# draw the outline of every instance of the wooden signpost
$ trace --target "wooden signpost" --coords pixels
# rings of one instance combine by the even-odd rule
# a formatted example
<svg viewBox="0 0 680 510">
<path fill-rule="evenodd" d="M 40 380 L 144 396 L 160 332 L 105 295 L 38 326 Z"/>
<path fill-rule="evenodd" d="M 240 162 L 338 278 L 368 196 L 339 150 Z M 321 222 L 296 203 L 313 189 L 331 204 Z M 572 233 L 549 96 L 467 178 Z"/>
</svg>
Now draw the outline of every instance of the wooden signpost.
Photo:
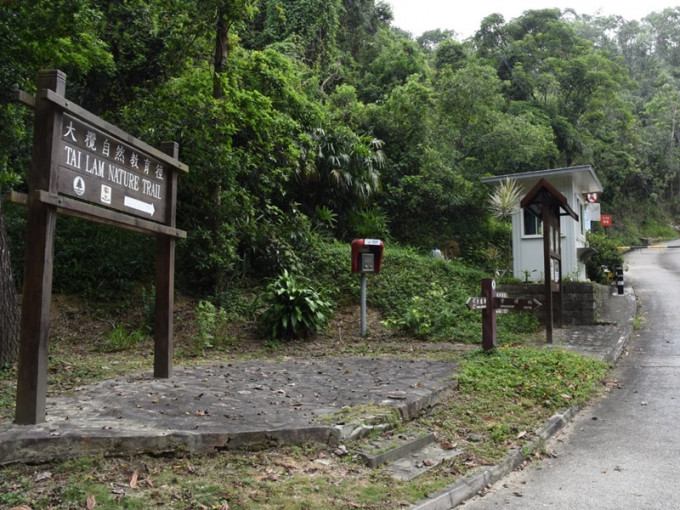
<svg viewBox="0 0 680 510">
<path fill-rule="evenodd" d="M 497 334 L 496 313 L 513 310 L 520 311 L 532 311 L 541 306 L 540 302 L 534 299 L 523 299 L 509 298 L 506 293 L 497 292 L 496 287 L 496 283 L 494 279 L 483 279 L 481 296 L 468 298 L 466 305 L 471 310 L 482 310 L 482 346 L 484 350 L 491 350 L 497 346 Z"/>
<path fill-rule="evenodd" d="M 45 420 L 48 343 L 56 214 L 61 213 L 156 236 L 156 280 L 154 377 L 170 378 L 172 370 L 172 322 L 174 283 L 175 239 L 186 237 L 186 232 L 175 227 L 177 171 L 188 171 L 188 167 L 177 160 L 179 148 L 175 142 L 167 142 L 158 150 L 135 138 L 65 98 L 66 77 L 62 71 L 50 70 L 39 72 L 36 97 L 20 92 L 17 99 L 35 109 L 34 140 L 28 196 L 12 192 L 10 200 L 28 205 L 27 231 L 16 408 L 16 424 L 36 424 Z"/>
</svg>

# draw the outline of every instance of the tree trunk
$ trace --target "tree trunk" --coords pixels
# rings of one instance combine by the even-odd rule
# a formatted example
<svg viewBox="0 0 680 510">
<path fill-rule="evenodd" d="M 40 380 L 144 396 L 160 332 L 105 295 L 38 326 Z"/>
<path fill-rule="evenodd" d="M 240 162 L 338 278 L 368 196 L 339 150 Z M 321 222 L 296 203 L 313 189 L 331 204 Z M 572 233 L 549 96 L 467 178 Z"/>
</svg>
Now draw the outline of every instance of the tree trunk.
<svg viewBox="0 0 680 510">
<path fill-rule="evenodd" d="M 224 94 L 219 76 L 224 72 L 228 58 L 229 49 L 228 44 L 228 35 L 230 26 L 230 22 L 227 18 L 226 13 L 223 9 L 218 9 L 217 16 L 215 47 L 213 84 L 213 97 L 217 99 L 224 99 Z"/>
<path fill-rule="evenodd" d="M 223 7 L 218 9 L 215 36 L 214 72 L 213 79 L 213 98 L 220 100 L 224 100 L 225 96 L 220 76 L 225 70 L 229 54 L 228 35 L 231 24 L 228 18 L 226 8 Z M 222 226 L 222 219 L 218 211 L 220 210 L 222 187 L 220 183 L 222 181 L 218 178 L 213 182 L 212 193 L 212 199 L 215 210 L 215 214 L 213 214 L 211 227 L 213 239 L 213 249 L 219 251 L 223 246 L 223 242 L 219 233 Z M 214 290 L 221 290 L 225 279 L 225 271 L 222 265 L 218 264 L 214 271 L 215 277 Z"/>
<path fill-rule="evenodd" d="M 9 248 L 7 241 L 2 210 L 2 201 L 0 197 L 0 367 L 13 363 L 18 359 L 19 336 L 19 311 L 15 286 L 13 280 Z"/>
</svg>

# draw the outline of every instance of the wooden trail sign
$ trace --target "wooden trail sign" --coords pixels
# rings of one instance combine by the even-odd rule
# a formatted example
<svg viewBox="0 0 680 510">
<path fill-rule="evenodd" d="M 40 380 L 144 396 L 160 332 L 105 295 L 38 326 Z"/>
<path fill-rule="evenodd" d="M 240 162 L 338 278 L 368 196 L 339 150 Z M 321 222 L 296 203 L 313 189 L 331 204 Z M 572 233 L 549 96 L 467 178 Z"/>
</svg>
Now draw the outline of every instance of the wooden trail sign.
<svg viewBox="0 0 680 510">
<path fill-rule="evenodd" d="M 507 293 L 496 291 L 497 286 L 494 279 L 483 279 L 481 296 L 468 298 L 466 302 L 468 309 L 473 310 L 482 310 L 482 346 L 484 350 L 491 350 L 497 346 L 497 335 L 496 314 L 513 310 L 521 310 L 532 311 L 543 305 L 535 299 L 523 299 L 509 298 Z M 490 302 L 494 306 L 489 306 Z"/>
<path fill-rule="evenodd" d="M 141 153 L 139 147 L 130 145 L 97 128 L 93 123 L 86 123 L 77 118 L 64 114 L 58 150 L 59 156 L 57 191 L 62 194 L 159 222 L 165 222 L 167 205 L 167 178 L 169 173 L 165 162 L 155 158 L 151 153 Z"/>
<path fill-rule="evenodd" d="M 494 307 L 499 310 L 506 310 L 533 311 L 542 305 L 537 299 L 522 299 L 505 297 L 501 297 L 497 295 L 494 300 Z M 487 308 L 487 301 L 486 297 L 469 297 L 466 302 L 468 309 L 473 310 L 481 310 Z"/>
<path fill-rule="evenodd" d="M 157 150 L 75 104 L 65 98 L 66 75 L 57 69 L 39 72 L 35 98 L 21 91 L 17 99 L 35 109 L 33 152 L 28 195 L 10 194 L 9 200 L 28 205 L 27 229 L 15 422 L 19 424 L 35 424 L 45 421 L 48 344 L 56 215 L 60 213 L 157 236 L 156 279 L 154 377 L 169 378 L 172 371 L 172 321 L 174 286 L 175 240 L 187 234 L 175 227 L 177 171 L 188 171 L 188 167 L 177 160 L 179 149 L 175 142 L 165 142 L 161 150 Z"/>
</svg>

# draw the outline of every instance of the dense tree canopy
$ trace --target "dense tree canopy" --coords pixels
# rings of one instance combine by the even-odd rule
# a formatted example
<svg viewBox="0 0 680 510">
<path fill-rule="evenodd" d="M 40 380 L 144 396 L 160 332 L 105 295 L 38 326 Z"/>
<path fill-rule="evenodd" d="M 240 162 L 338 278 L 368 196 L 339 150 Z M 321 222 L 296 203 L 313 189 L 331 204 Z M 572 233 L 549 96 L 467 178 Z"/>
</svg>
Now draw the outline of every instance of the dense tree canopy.
<svg viewBox="0 0 680 510">
<path fill-rule="evenodd" d="M 484 205 L 489 191 L 480 184 L 480 177 L 590 163 L 605 183 L 605 202 L 608 206 L 650 200 L 674 212 L 680 197 L 679 51 L 680 8 L 651 13 L 640 22 L 552 9 L 529 11 L 511 21 L 490 12 L 472 38 L 460 41 L 452 31 L 434 30 L 414 36 L 393 26 L 389 5 L 371 0 L 189 0 L 185 1 L 9 0 L 0 5 L 0 189 L 25 190 L 32 131 L 32 113 L 12 100 L 17 89 L 33 92 L 37 70 L 57 67 L 68 73 L 68 97 L 149 143 L 174 140 L 180 144 L 180 159 L 192 168 L 179 184 L 178 224 L 190 234 L 177 253 L 180 284 L 195 291 L 223 291 L 235 277 L 271 275 L 298 265 L 300 253 L 320 232 L 346 241 L 355 236 L 377 236 L 420 247 L 455 246 L 455 253 L 474 260 L 499 227 Z"/>
</svg>

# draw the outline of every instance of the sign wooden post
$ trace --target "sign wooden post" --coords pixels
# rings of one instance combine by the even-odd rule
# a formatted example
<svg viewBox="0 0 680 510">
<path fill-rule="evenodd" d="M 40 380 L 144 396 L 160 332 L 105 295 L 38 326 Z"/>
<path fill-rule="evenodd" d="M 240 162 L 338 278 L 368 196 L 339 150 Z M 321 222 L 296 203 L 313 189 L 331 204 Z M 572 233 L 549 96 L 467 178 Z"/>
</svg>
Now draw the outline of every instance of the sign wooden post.
<svg viewBox="0 0 680 510">
<path fill-rule="evenodd" d="M 561 215 L 567 215 L 578 221 L 579 217 L 568 204 L 567 198 L 545 179 L 541 179 L 527 194 L 521 201 L 520 206 L 527 209 L 542 221 L 543 233 L 544 269 L 546 320 L 546 343 L 553 343 L 553 326 L 556 315 L 558 327 L 563 327 L 562 279 L 561 238 Z M 564 214 L 560 214 L 563 209 Z"/>
<path fill-rule="evenodd" d="M 553 337 L 553 325 L 555 321 L 555 308 L 557 308 L 557 319 L 558 327 L 562 327 L 562 301 L 561 297 L 562 293 L 561 268 L 560 239 L 559 210 L 557 215 L 549 203 L 543 207 L 542 220 L 544 227 L 543 237 L 544 257 L 544 278 L 546 307 L 546 339 L 547 343 L 552 343 Z M 554 240 L 557 236 L 557 248 L 554 247 L 555 241 Z M 555 296 L 557 297 L 556 303 Z"/>
<path fill-rule="evenodd" d="M 497 346 L 497 333 L 496 310 L 495 302 L 496 298 L 496 283 L 494 279 L 488 278 L 482 280 L 482 296 L 486 298 L 487 305 L 482 311 L 482 346 L 484 350 L 491 350 Z"/>
<path fill-rule="evenodd" d="M 158 378 L 168 378 L 172 375 L 173 325 L 175 254 L 176 238 L 169 236 L 158 236 L 156 243 L 156 283 L 154 343 L 154 376 Z M 169 176 L 168 190 L 170 202 L 166 212 L 166 224 L 175 228 L 177 181 L 176 171 Z M 179 147 L 176 142 L 165 142 L 162 146 L 162 150 L 175 159 L 178 157 Z"/>
<path fill-rule="evenodd" d="M 511 310 L 522 311 L 520 310 L 532 311 L 541 306 L 541 303 L 533 299 L 527 299 L 509 298 L 505 292 L 497 292 L 497 287 L 495 279 L 482 279 L 482 292 L 480 297 L 469 297 L 466 303 L 469 310 L 482 310 L 482 346 L 484 350 L 489 350 L 494 349 L 497 345 L 497 323 L 496 319 L 497 313 L 507 312 Z"/>
<path fill-rule="evenodd" d="M 51 70 L 39 72 L 36 98 L 20 91 L 17 98 L 35 109 L 34 140 L 28 197 L 14 192 L 9 200 L 28 205 L 27 230 L 15 422 L 19 424 L 35 424 L 45 421 L 49 327 L 55 230 L 57 212 L 134 231 L 157 236 L 154 377 L 169 378 L 172 372 L 172 320 L 174 288 L 175 245 L 177 237 L 186 237 L 186 232 L 175 228 L 177 170 L 188 171 L 188 167 L 177 160 L 179 149 L 175 142 L 165 142 L 161 151 L 146 144 L 71 102 L 65 99 L 66 77 L 62 71 Z"/>
<path fill-rule="evenodd" d="M 51 302 L 53 251 L 56 222 L 56 208 L 36 200 L 35 195 L 28 195 L 29 202 L 23 289 L 15 421 L 19 424 L 34 424 L 44 421 L 46 401 L 49 318 Z M 57 127 L 61 125 L 62 113 L 43 100 L 35 103 L 34 140 L 31 171 L 29 177 L 29 188 L 43 190 L 54 193 L 56 189 L 56 175 L 51 164 L 55 158 L 60 136 Z M 50 89 L 61 95 L 65 93 L 65 74 L 59 71 L 40 72 L 37 83 L 39 89 Z"/>
</svg>

